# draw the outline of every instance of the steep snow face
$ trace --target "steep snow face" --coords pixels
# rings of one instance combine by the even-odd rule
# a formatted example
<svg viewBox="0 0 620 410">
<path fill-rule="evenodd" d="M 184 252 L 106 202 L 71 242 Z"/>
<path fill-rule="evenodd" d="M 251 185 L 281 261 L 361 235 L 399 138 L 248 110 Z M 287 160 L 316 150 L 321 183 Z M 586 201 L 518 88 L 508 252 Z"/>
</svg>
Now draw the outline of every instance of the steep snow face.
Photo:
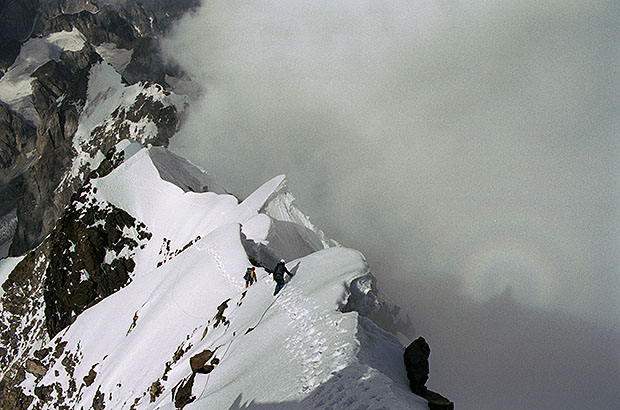
<svg viewBox="0 0 620 410">
<path fill-rule="evenodd" d="M 208 191 L 222 194 L 226 192 L 217 182 L 214 178 L 185 159 L 161 147 L 154 147 L 149 150 L 150 157 L 158 171 L 161 178 L 176 185 L 185 191 L 200 192 L 204 192 Z"/>
<path fill-rule="evenodd" d="M 283 176 L 274 178 L 241 203 L 234 196 L 209 192 L 199 193 L 190 191 L 186 192 L 178 186 L 162 179 L 151 157 L 151 151 L 157 156 L 157 163 L 163 162 L 160 149 L 144 149 L 125 161 L 118 170 L 105 177 L 93 182 L 99 197 L 126 211 L 147 225 L 153 237 L 144 251 L 137 256 L 136 262 L 145 264 L 145 272 L 165 263 L 181 251 L 209 233 L 227 224 L 235 224 L 237 231 L 245 224 L 253 227 L 257 236 L 262 238 L 267 236 L 269 226 L 256 222 L 265 216 L 259 216 L 259 211 L 276 187 L 284 180 Z M 262 226 L 262 230 L 256 230 L 256 226 Z"/>
<path fill-rule="evenodd" d="M 23 44 L 19 55 L 13 64 L 0 80 L 0 100 L 6 103 L 13 110 L 34 124 L 38 124 L 40 120 L 39 116 L 34 107 L 32 100 L 32 93 L 30 84 L 32 80 L 30 76 L 35 70 L 50 60 L 59 61 L 62 51 L 80 51 L 86 42 L 85 37 L 75 28 L 70 32 L 65 31 L 51 34 L 44 38 L 33 38 Z"/>
<path fill-rule="evenodd" d="M 123 73 L 128 64 L 130 63 L 133 52 L 133 50 L 128 50 L 120 48 L 117 48 L 115 44 L 111 43 L 104 43 L 98 46 L 95 46 L 95 49 L 99 55 L 119 73 Z"/>
<path fill-rule="evenodd" d="M 293 276 L 279 294 L 273 297 L 274 282 L 264 268 L 257 268 L 258 282 L 245 290 L 242 275 L 250 264 L 240 234 L 266 243 L 273 219 L 261 211 L 283 189 L 284 175 L 272 178 L 241 203 L 232 195 L 186 191 L 161 177 L 152 158 L 154 150 L 142 149 L 129 158 L 109 175 L 92 181 L 96 201 L 107 201 L 146 224 L 153 236 L 143 248 L 136 249 L 134 274 L 131 283 L 78 316 L 76 321 L 38 351 L 48 353 L 28 369 L 21 386 L 25 394 L 37 397 L 30 407 L 50 409 L 64 405 L 73 408 L 122 409 L 231 409 L 240 408 L 324 409 L 345 408 L 388 409 L 426 409 L 426 402 L 410 393 L 402 358 L 403 346 L 394 338 L 354 310 L 370 311 L 377 302 L 371 287 L 372 280 L 367 263 L 359 252 L 334 246 L 286 263 Z"/>
</svg>

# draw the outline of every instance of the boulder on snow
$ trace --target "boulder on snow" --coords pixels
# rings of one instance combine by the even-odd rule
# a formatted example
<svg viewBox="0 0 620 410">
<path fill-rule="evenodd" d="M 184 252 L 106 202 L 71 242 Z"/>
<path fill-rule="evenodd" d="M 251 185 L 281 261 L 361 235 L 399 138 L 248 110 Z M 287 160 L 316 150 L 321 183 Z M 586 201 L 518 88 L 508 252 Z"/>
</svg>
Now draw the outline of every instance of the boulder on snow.
<svg viewBox="0 0 620 410">
<path fill-rule="evenodd" d="M 39 361 L 31 359 L 27 359 L 25 363 L 25 370 L 39 378 L 44 376 L 47 372 L 47 368 L 40 363 Z"/>
<path fill-rule="evenodd" d="M 173 388 L 172 393 L 174 404 L 176 409 L 182 409 L 188 404 L 196 400 L 196 397 L 192 394 L 192 390 L 196 374 L 192 372 L 192 375 L 185 379 L 183 379 Z"/>
<path fill-rule="evenodd" d="M 425 385 L 428 379 L 429 369 L 429 365 L 430 347 L 423 337 L 420 337 L 415 340 L 405 349 L 404 356 L 405 367 L 407 372 L 407 376 L 410 382 L 410 387 L 413 393 L 422 397 L 428 401 L 429 410 L 454 410 L 454 405 L 450 400 L 435 392 L 428 390 Z"/>
<path fill-rule="evenodd" d="M 193 373 L 198 373 L 207 374 L 211 372 L 214 368 L 214 364 L 206 364 L 213 356 L 214 352 L 208 349 L 207 349 L 202 352 L 195 355 L 190 358 L 190 366 Z"/>
</svg>

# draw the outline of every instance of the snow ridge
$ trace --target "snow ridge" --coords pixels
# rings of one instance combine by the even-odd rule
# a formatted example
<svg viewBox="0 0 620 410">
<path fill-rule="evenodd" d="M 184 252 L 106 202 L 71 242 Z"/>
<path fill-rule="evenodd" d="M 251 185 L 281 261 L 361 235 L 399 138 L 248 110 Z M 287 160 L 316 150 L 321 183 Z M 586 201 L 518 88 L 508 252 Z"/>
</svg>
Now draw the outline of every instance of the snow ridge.
<svg viewBox="0 0 620 410">
<path fill-rule="evenodd" d="M 40 340 L 35 348 L 49 353 L 33 361 L 20 387 L 25 394 L 35 398 L 29 408 L 51 409 L 55 408 L 160 409 L 298 408 L 303 409 L 363 408 L 368 409 L 425 409 L 424 401 L 409 392 L 402 357 L 403 345 L 363 316 L 376 307 L 372 276 L 363 256 L 357 251 L 340 247 L 321 248 L 286 263 L 293 275 L 278 296 L 273 295 L 274 283 L 265 267 L 256 267 L 258 282 L 245 290 L 242 274 L 250 263 L 242 242 L 242 231 L 251 232 L 256 240 L 268 238 L 270 230 L 278 229 L 264 209 L 283 209 L 271 204 L 285 184 L 284 175 L 272 178 L 240 204 L 233 195 L 187 191 L 161 177 L 151 156 L 156 149 L 143 149 L 128 158 L 109 175 L 93 180 L 88 201 L 110 204 L 130 214 L 149 231 L 149 239 L 133 250 L 135 267 L 128 284 L 79 315 L 74 322 L 51 340 Z M 169 179 L 179 182 L 180 175 L 198 175 L 185 169 Z M 277 243 L 271 242 L 273 252 L 280 253 Z M 156 155 L 168 155 L 160 147 Z M 316 235 L 305 225 L 300 227 Z"/>
</svg>

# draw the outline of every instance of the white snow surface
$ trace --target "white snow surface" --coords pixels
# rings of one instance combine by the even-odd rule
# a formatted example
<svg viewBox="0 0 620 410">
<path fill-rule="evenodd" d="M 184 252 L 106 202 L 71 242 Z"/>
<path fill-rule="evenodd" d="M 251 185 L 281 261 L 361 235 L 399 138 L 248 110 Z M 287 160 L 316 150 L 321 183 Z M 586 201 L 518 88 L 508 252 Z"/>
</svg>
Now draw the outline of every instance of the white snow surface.
<svg viewBox="0 0 620 410">
<path fill-rule="evenodd" d="M 21 256 L 19 257 L 11 257 L 0 259 L 0 298 L 4 293 L 4 289 L 3 291 L 2 285 L 7 279 L 10 273 L 15 267 L 25 256 Z"/>
<path fill-rule="evenodd" d="M 86 42 L 85 37 L 75 28 L 70 32 L 53 33 L 44 38 L 32 38 L 22 45 L 19 55 L 0 80 L 0 100 L 7 104 L 10 108 L 34 124 L 38 124 L 40 120 L 39 116 L 34 107 L 32 100 L 31 81 L 34 79 L 29 76 L 38 68 L 51 60 L 59 61 L 62 51 L 80 51 Z"/>
<path fill-rule="evenodd" d="M 130 63 L 133 52 L 133 50 L 128 50 L 120 48 L 117 48 L 115 44 L 111 43 L 104 43 L 100 45 L 95 47 L 96 52 L 104 59 L 104 61 L 111 65 L 114 69 L 120 73 L 123 73 L 128 64 Z"/>
<path fill-rule="evenodd" d="M 285 183 L 284 175 L 267 182 L 241 203 L 234 197 L 226 194 L 185 192 L 175 185 L 160 178 L 147 149 L 142 149 L 108 175 L 93 182 L 98 200 L 108 201 L 145 223 L 153 236 L 145 248 L 137 251 L 134 275 L 131 283 L 78 316 L 77 320 L 49 343 L 52 347 L 61 339 L 78 360 L 72 375 L 78 387 L 92 368 L 97 374 L 93 384 L 81 387 L 79 394 L 66 399 L 71 408 L 91 408 L 96 391 L 103 393 L 106 409 L 175 409 L 172 389 L 191 375 L 189 358 L 208 349 L 215 352 L 218 361 L 210 374 L 195 374 L 192 392 L 195 400 L 184 409 L 427 409 L 425 401 L 410 392 L 402 359 L 403 347 L 395 337 L 385 332 L 355 311 L 344 313 L 340 310 L 350 297 L 349 286 L 356 279 L 370 278 L 369 268 L 359 251 L 339 247 L 324 249 L 286 264 L 294 275 L 276 298 L 273 294 L 275 283 L 263 268 L 257 268 L 258 282 L 246 290 L 241 276 L 250 264 L 241 242 L 240 229 L 258 239 L 267 238 L 271 219 L 261 211 Z M 66 392 L 70 377 L 59 359 L 38 384 L 43 385 L 59 383 Z M 158 380 L 163 392 L 152 399 L 148 389 Z M 218 323 L 215 317 L 219 306 L 226 301 L 223 321 Z M 34 378 L 29 376 L 22 386 L 32 393 Z M 187 246 L 184 250 L 167 259 L 162 255 Z"/>
</svg>

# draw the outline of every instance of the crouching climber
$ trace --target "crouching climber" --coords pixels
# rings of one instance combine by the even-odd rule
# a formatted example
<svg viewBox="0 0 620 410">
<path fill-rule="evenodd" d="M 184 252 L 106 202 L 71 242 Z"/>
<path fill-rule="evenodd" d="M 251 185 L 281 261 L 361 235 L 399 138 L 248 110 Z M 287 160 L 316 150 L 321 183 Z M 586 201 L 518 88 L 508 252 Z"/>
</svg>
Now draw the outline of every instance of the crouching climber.
<svg viewBox="0 0 620 410">
<path fill-rule="evenodd" d="M 255 268 L 256 267 L 248 267 L 244 276 L 245 282 L 245 288 L 247 288 L 257 281 L 256 277 Z"/>
<path fill-rule="evenodd" d="M 287 269 L 285 265 L 285 260 L 281 259 L 275 267 L 273 271 L 273 278 L 276 283 L 275 291 L 274 292 L 274 296 L 278 294 L 278 293 L 283 287 L 285 283 L 284 276 L 285 273 L 292 277 L 293 276 Z"/>
</svg>

